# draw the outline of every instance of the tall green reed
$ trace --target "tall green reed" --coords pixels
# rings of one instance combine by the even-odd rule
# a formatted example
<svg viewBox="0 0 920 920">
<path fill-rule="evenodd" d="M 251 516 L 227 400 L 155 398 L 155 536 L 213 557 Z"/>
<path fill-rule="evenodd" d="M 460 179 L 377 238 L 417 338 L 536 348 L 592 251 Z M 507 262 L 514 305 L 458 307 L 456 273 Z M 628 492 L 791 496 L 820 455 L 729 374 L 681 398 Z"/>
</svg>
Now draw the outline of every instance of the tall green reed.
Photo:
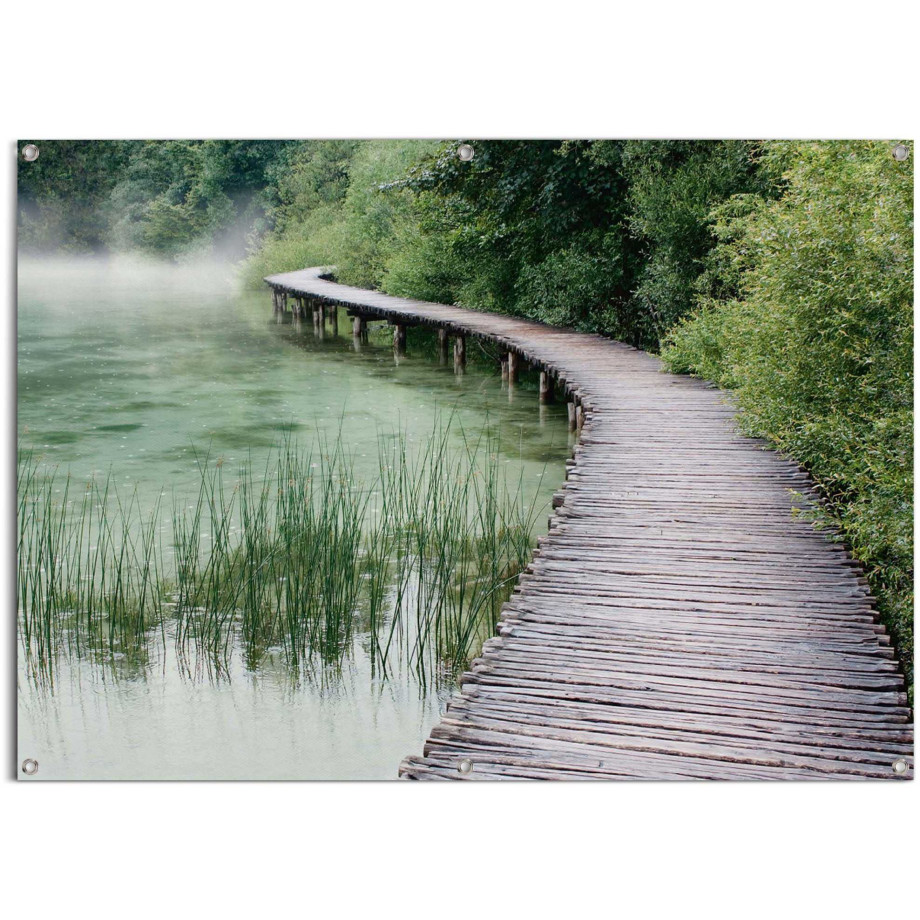
<svg viewBox="0 0 920 920">
<path fill-rule="evenodd" d="M 408 667 L 423 684 L 452 677 L 494 631 L 499 610 L 530 554 L 538 511 L 537 488 L 529 498 L 522 478 L 509 482 L 497 433 L 486 427 L 471 437 L 451 418 L 437 421 L 419 450 L 412 450 L 406 435 L 379 440 L 377 476 L 360 482 L 341 438 L 323 439 L 306 448 L 287 436 L 258 472 L 251 461 L 232 471 L 208 453 L 195 454 L 200 474 L 198 494 L 173 501 L 170 548 L 164 552 L 159 504 L 142 516 L 135 493 L 124 500 L 109 476 L 78 491 L 72 480 L 42 466 L 30 451 L 21 455 L 19 473 L 19 578 L 20 636 L 35 671 L 49 678 L 59 654 L 91 652 L 100 657 L 142 653 L 148 643 L 173 637 L 180 662 L 225 675 L 237 649 L 247 669 L 257 670 L 267 655 L 280 651 L 294 674 L 306 669 L 337 670 L 360 639 L 376 672 L 384 677 Z"/>
<path fill-rule="evenodd" d="M 61 476 L 57 469 L 44 469 L 30 450 L 20 456 L 17 485 L 18 505 L 18 586 L 20 635 L 33 667 L 46 678 L 52 677 L 54 659 L 64 651 L 133 657 L 141 653 L 153 630 L 161 624 L 164 576 L 158 528 L 159 503 L 145 516 L 139 509 L 135 491 L 126 500 L 116 488 L 110 472 L 103 480 L 91 479 L 80 489 L 69 475 Z"/>
</svg>

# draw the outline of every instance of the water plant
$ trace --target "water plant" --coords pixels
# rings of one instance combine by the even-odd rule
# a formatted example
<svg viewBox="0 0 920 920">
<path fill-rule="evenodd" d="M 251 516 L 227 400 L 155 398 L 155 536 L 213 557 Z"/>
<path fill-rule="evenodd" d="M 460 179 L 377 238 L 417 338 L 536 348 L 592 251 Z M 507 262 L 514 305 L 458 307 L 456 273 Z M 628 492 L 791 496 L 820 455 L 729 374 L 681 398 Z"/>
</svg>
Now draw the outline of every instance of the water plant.
<svg viewBox="0 0 920 920">
<path fill-rule="evenodd" d="M 126 499 L 116 491 L 111 473 L 101 481 L 92 478 L 80 489 L 69 475 L 61 476 L 56 469 L 45 470 L 30 450 L 20 456 L 18 475 L 18 583 L 20 635 L 31 660 L 46 677 L 51 677 L 54 659 L 61 651 L 128 656 L 134 655 L 162 623 L 164 578 L 158 529 L 159 503 L 144 516 L 133 493 Z"/>
<path fill-rule="evenodd" d="M 225 676 L 232 655 L 241 653 L 246 669 L 257 670 L 268 655 L 281 654 L 293 674 L 319 669 L 336 672 L 358 641 L 364 645 L 376 673 L 384 677 L 408 667 L 424 685 L 453 677 L 493 632 L 500 607 L 529 556 L 539 511 L 538 491 L 506 476 L 499 435 L 486 426 L 472 437 L 452 418 L 438 419 L 419 449 L 412 449 L 406 434 L 378 440 L 378 474 L 360 482 L 341 436 L 305 445 L 285 436 L 259 470 L 251 460 L 232 470 L 208 452 L 195 453 L 200 476 L 196 495 L 174 495 L 171 521 L 164 520 L 159 503 L 142 512 L 136 492 L 122 497 L 111 474 L 78 487 L 71 477 L 45 467 L 32 451 L 21 451 L 19 469 L 19 633 L 32 673 L 52 681 L 55 662 L 61 654 L 89 655 L 101 661 L 142 658 L 152 644 L 172 641 L 188 671 Z"/>
</svg>

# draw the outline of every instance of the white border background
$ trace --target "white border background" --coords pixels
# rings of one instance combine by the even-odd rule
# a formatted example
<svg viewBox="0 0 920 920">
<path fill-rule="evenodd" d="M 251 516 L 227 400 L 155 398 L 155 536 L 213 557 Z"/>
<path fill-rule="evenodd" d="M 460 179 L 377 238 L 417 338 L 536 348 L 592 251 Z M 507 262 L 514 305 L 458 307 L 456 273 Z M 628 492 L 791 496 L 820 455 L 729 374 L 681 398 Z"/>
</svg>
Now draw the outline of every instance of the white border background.
<svg viewBox="0 0 920 920">
<path fill-rule="evenodd" d="M 22 138 L 429 136 L 614 137 L 913 137 L 917 135 L 916 27 L 903 0 L 865 6 L 783 0 L 747 6 L 734 2 L 632 4 L 627 8 L 585 2 L 512 4 L 466 0 L 365 5 L 337 0 L 324 11 L 266 0 L 254 8 L 164 0 L 155 4 L 33 2 L 18 2 L 4 13 L 2 161 L 4 301 L 2 395 L 5 489 L 0 490 L 4 630 L 0 655 L 4 756 L 0 783 L 5 916 L 35 920 L 56 916 L 209 917 L 323 915 L 541 916 L 894 917 L 910 912 L 916 895 L 918 784 L 549 785 L 391 784 L 31 784 L 14 782 L 13 574 L 15 357 L 15 139 Z"/>
</svg>

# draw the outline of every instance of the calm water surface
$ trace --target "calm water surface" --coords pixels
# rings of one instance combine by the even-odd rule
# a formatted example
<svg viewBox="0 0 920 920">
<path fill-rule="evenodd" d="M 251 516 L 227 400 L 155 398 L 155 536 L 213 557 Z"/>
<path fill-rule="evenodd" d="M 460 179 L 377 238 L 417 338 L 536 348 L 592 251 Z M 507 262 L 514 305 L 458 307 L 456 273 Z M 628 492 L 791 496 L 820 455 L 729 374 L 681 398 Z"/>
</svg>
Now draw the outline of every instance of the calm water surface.
<svg viewBox="0 0 920 920">
<path fill-rule="evenodd" d="M 193 452 L 205 449 L 230 463 L 251 461 L 256 469 L 286 430 L 308 443 L 321 433 L 342 437 L 355 456 L 357 476 L 376 474 L 379 441 L 404 432 L 411 446 L 424 443 L 437 417 L 452 413 L 467 431 L 477 432 L 487 421 L 501 430 L 503 458 L 514 482 L 522 470 L 526 492 L 547 503 L 563 476 L 563 462 L 571 448 L 562 407 L 539 407 L 534 382 L 526 378 L 511 393 L 498 377 L 495 357 L 473 346 L 466 375 L 439 364 L 433 335 L 410 328 L 407 355 L 395 360 L 384 326 L 357 350 L 343 310 L 338 335 L 317 340 L 311 327 L 273 321 L 269 293 L 238 293 L 227 267 L 173 268 L 124 263 L 26 261 L 19 267 L 19 442 L 82 480 L 111 470 L 120 487 L 136 492 L 147 508 L 163 493 L 194 493 L 200 479 Z M 403 755 L 419 752 L 451 687 L 423 688 L 407 673 L 384 681 L 374 676 L 360 635 L 340 674 L 292 680 L 280 657 L 249 673 L 235 655 L 226 680 L 182 671 L 170 642 L 153 652 L 145 670 L 125 676 L 90 662 L 61 661 L 53 690 L 36 687 L 19 665 L 19 755 L 39 760 L 38 779 L 391 779 Z"/>
</svg>

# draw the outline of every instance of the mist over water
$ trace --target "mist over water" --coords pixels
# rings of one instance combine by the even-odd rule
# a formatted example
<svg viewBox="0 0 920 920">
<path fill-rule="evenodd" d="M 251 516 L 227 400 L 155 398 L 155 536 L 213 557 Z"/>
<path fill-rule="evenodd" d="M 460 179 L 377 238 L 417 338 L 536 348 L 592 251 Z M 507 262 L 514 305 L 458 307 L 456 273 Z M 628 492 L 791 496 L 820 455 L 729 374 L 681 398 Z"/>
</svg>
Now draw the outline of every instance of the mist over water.
<svg viewBox="0 0 920 920">
<path fill-rule="evenodd" d="M 30 259 L 20 260 L 18 323 L 18 443 L 81 481 L 111 472 L 119 488 L 137 494 L 142 507 L 152 507 L 158 498 L 196 492 L 200 478 L 196 451 L 223 460 L 229 469 L 247 462 L 258 470 L 286 432 L 309 445 L 319 436 L 342 437 L 354 457 L 356 478 L 377 474 L 379 440 L 404 435 L 410 446 L 424 444 L 438 415 L 453 414 L 459 428 L 475 433 L 487 421 L 502 432 L 502 459 L 514 479 L 520 471 L 527 490 L 545 502 L 562 478 L 563 460 L 570 450 L 563 407 L 540 407 L 527 379 L 512 395 L 503 386 L 491 355 L 474 353 L 465 376 L 439 364 L 433 335 L 410 329 L 408 354 L 396 361 L 385 327 L 357 350 L 343 310 L 337 336 L 273 320 L 269 293 L 239 290 L 233 265 L 211 261 L 176 266 L 126 259 Z M 53 691 L 37 689 L 20 669 L 20 755 L 40 760 L 40 778 L 394 778 L 400 757 L 420 748 L 450 687 L 423 688 L 406 675 L 386 683 L 373 675 L 360 635 L 337 681 L 292 680 L 273 658 L 257 672 L 247 672 L 238 654 L 225 680 L 182 672 L 167 642 L 140 673 L 125 676 L 84 661 L 63 662 Z"/>
</svg>

